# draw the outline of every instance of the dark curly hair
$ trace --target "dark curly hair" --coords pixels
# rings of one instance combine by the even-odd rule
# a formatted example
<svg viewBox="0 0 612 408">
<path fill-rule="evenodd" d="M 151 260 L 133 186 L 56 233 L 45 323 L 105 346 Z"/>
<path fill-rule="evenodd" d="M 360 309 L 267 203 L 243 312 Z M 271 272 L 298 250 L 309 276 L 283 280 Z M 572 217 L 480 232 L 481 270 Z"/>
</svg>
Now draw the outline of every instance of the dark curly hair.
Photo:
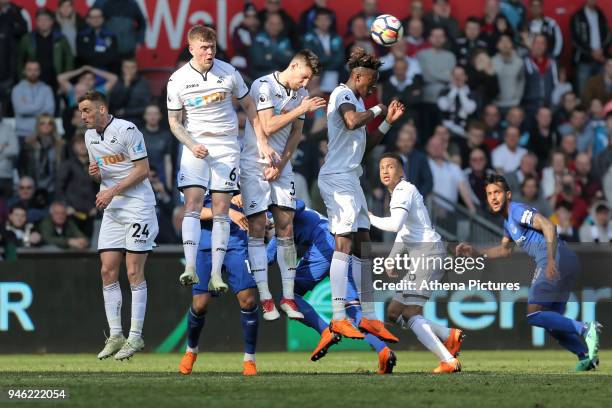
<svg viewBox="0 0 612 408">
<path fill-rule="evenodd" d="M 358 68 L 363 68 L 375 70 L 378 70 L 382 64 L 379 58 L 374 55 L 368 53 L 364 48 L 356 47 L 351 53 L 348 62 L 349 69 L 352 70 Z"/>
</svg>

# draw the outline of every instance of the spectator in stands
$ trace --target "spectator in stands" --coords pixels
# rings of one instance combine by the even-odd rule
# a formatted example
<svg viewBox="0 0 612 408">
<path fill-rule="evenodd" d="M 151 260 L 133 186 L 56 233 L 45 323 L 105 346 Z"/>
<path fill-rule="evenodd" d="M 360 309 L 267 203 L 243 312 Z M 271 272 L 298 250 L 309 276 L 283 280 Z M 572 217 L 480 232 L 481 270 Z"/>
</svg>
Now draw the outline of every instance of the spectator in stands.
<svg viewBox="0 0 612 408">
<path fill-rule="evenodd" d="M 0 0 L 0 61 L 13 61 L 17 52 L 17 46 L 21 38 L 27 31 L 27 24 L 21 13 L 21 8 L 12 3 L 8 0 Z M 10 105 L 10 92 L 17 76 L 16 63 L 0 63 L 0 105 L 4 110 L 0 110 L 0 116 L 5 115 Z"/>
<path fill-rule="evenodd" d="M 456 147 L 458 149 L 461 160 L 461 167 L 466 168 L 470 163 L 470 154 L 475 149 L 479 149 L 483 151 L 486 157 L 486 162 L 487 166 L 491 162 L 490 157 L 490 152 L 488 146 L 484 143 L 485 137 L 485 127 L 483 123 L 478 121 L 473 120 L 469 122 L 466 133 L 466 137 L 455 137 L 452 142 Z"/>
<path fill-rule="evenodd" d="M 518 30 L 525 26 L 527 15 L 527 11 L 525 6 L 523 3 L 524 0 L 502 0 L 500 6 L 500 10 L 508 20 L 514 30 Z"/>
<path fill-rule="evenodd" d="M 574 134 L 570 133 L 562 136 L 561 140 L 560 149 L 566 157 L 567 162 L 567 166 L 570 171 L 572 171 L 575 169 L 575 165 L 574 161 L 577 154 L 578 154 L 577 147 L 577 139 Z"/>
<path fill-rule="evenodd" d="M 525 122 L 525 113 L 520 106 L 516 106 L 509 109 L 506 114 L 505 121 L 505 127 L 513 126 L 519 129 L 520 131 L 519 145 L 525 147 L 523 146 L 527 146 L 530 137 L 527 124 Z"/>
<path fill-rule="evenodd" d="M 316 18 L 317 11 L 321 9 L 327 9 L 331 11 L 331 16 L 332 22 L 331 27 L 331 31 L 337 32 L 336 19 L 336 15 L 334 11 L 328 8 L 327 0 L 314 0 L 312 6 L 304 11 L 300 16 L 299 25 L 299 32 L 306 33 L 313 30 L 315 26 L 314 22 Z"/>
<path fill-rule="evenodd" d="M 111 32 L 115 34 L 118 42 L 118 50 L 121 59 L 132 58 L 135 54 L 137 46 L 143 43 L 146 29 L 146 21 L 142 13 L 138 4 L 135 0 L 97 0 L 93 7 L 99 8 L 103 11 L 105 23 L 105 27 Z"/>
<path fill-rule="evenodd" d="M 425 25 L 425 30 L 428 35 L 433 27 L 441 27 L 447 36 L 448 42 L 445 46 L 448 49 L 453 49 L 455 41 L 460 35 L 460 30 L 458 22 L 451 15 L 451 7 L 448 0 L 433 0 L 432 10 L 423 17 L 423 21 Z"/>
<path fill-rule="evenodd" d="M 570 172 L 562 176 L 560 188 L 556 195 L 553 197 L 552 201 L 554 204 L 565 201 L 572 203 L 571 216 L 572 226 L 577 229 L 578 229 L 588 214 L 588 205 L 584 199 L 580 196 L 580 192 L 578 191 L 575 178 Z"/>
<path fill-rule="evenodd" d="M 104 27 L 104 15 L 102 9 L 93 7 L 88 10 L 86 21 L 87 25 L 83 30 L 79 31 L 77 39 L 77 52 L 78 60 L 81 65 L 88 65 L 110 72 L 119 73 L 120 65 L 120 60 L 117 37 L 110 31 Z"/>
<path fill-rule="evenodd" d="M 554 111 L 553 116 L 553 125 L 558 131 L 559 127 L 569 122 L 571 114 L 576 107 L 578 106 L 580 101 L 577 96 L 573 91 L 569 91 L 561 96 L 561 103 L 559 107 Z"/>
<path fill-rule="evenodd" d="M 495 173 L 494 171 L 488 167 L 487 156 L 484 151 L 478 148 L 474 148 L 470 153 L 468 161 L 467 160 L 468 167 L 463 170 L 465 176 L 471 189 L 472 200 L 484 210 L 486 210 L 488 205 L 487 203 L 485 187 L 485 181 L 488 176 Z"/>
<path fill-rule="evenodd" d="M 552 210 L 549 202 L 540 195 L 538 180 L 534 175 L 529 174 L 525 177 L 520 186 L 520 190 L 515 196 L 513 192 L 513 199 L 529 206 L 533 207 L 541 214 L 546 217 L 550 217 L 552 214 Z"/>
<path fill-rule="evenodd" d="M 567 71 L 564 66 L 558 66 L 559 71 L 558 74 L 559 78 L 551 96 L 551 102 L 552 106 L 556 107 L 560 104 L 563 95 L 569 92 L 573 92 L 573 86 L 568 80 Z"/>
<path fill-rule="evenodd" d="M 592 100 L 599 99 L 604 105 L 612 99 L 612 57 L 607 57 L 604 69 L 601 73 L 591 77 L 587 80 L 582 99 L 582 103 L 586 106 L 590 106 Z"/>
<path fill-rule="evenodd" d="M 575 163 L 575 177 L 577 185 L 582 197 L 588 205 L 591 205 L 595 199 L 602 199 L 603 195 L 601 179 L 594 178 L 591 172 L 592 165 L 591 164 L 591 159 L 587 153 L 580 153 L 576 156 Z"/>
<path fill-rule="evenodd" d="M 498 107 L 505 110 L 518 105 L 522 99 L 525 87 L 524 65 L 522 60 L 516 53 L 511 37 L 504 35 L 499 38 L 497 45 L 498 52 L 492 59 L 493 68 L 497 76 L 499 87 L 499 93 L 495 102 Z"/>
<path fill-rule="evenodd" d="M 110 107 L 110 111 L 120 118 L 130 121 L 138 125 L 141 123 L 145 108 L 151 99 L 150 87 L 148 81 L 143 77 L 139 75 L 137 63 L 135 59 L 126 59 L 122 61 L 121 74 L 120 78 L 110 92 L 109 99 Z"/>
<path fill-rule="evenodd" d="M 43 243 L 47 245 L 51 245 L 63 249 L 77 249 L 82 250 L 89 247 L 89 240 L 82 231 L 80 231 L 74 221 L 68 217 L 67 209 L 65 204 L 56 200 L 50 206 L 49 211 L 49 215 L 41 221 L 39 228 Z"/>
<path fill-rule="evenodd" d="M 537 168 L 538 158 L 531 152 L 527 152 L 522 158 L 518 169 L 504 175 L 511 191 L 514 195 L 518 195 L 520 192 L 521 186 L 527 177 L 531 177 L 538 178 Z"/>
<path fill-rule="evenodd" d="M 293 56 L 294 52 L 289 38 L 283 35 L 283 21 L 280 15 L 276 13 L 268 13 L 263 28 L 265 29 L 258 33 L 255 38 L 254 45 L 249 50 L 249 65 L 250 77 L 255 79 L 275 71 L 280 70 L 287 66 Z"/>
<path fill-rule="evenodd" d="M 77 54 L 77 36 L 85 27 L 85 21 L 76 11 L 74 7 L 74 0 L 59 0 L 55 15 L 56 24 L 58 25 L 60 30 L 67 40 L 70 46 L 71 52 L 75 57 Z"/>
<path fill-rule="evenodd" d="M 408 181 L 415 185 L 421 195 L 425 198 L 429 195 L 433 188 L 433 180 L 427 157 L 425 153 L 416 147 L 417 139 L 417 130 L 411 123 L 406 123 L 401 127 L 396 140 L 395 147 L 395 151 L 402 159 L 404 166 L 404 172 Z"/>
<path fill-rule="evenodd" d="M 484 37 L 488 44 L 488 48 L 489 54 L 494 54 L 496 50 L 499 39 L 503 36 L 507 36 L 513 40 L 514 43 L 515 39 L 515 35 L 509 22 L 507 18 L 503 14 L 499 14 L 494 20 L 493 31 Z"/>
<path fill-rule="evenodd" d="M 547 38 L 547 52 L 549 57 L 558 58 L 561 54 L 563 47 L 563 35 L 558 23 L 552 18 L 544 15 L 543 8 L 543 0 L 529 0 L 530 12 L 530 19 L 528 23 L 528 30 L 531 38 L 541 34 Z"/>
<path fill-rule="evenodd" d="M 606 125 L 608 133 L 608 143 L 606 149 L 593 158 L 593 175 L 599 179 L 603 179 L 606 174 L 612 165 L 612 111 L 607 113 L 606 120 Z"/>
<path fill-rule="evenodd" d="M 352 31 L 354 27 L 353 24 L 354 20 L 361 18 L 364 19 L 365 26 L 369 28 L 372 24 L 377 16 L 381 14 L 378 10 L 377 0 L 362 0 L 362 10 L 357 13 L 350 18 L 348 22 L 347 28 L 348 34 L 357 35 Z"/>
<path fill-rule="evenodd" d="M 574 55 L 573 62 L 577 65 L 576 80 L 576 90 L 580 93 L 584 92 L 584 87 L 588 78 L 598 73 L 605 62 L 605 51 L 607 47 L 612 39 L 609 32 L 609 26 L 605 15 L 601 9 L 597 6 L 597 0 L 586 0 L 584 6 L 571 16 L 570 25 L 570 34 L 571 40 L 574 46 Z"/>
<path fill-rule="evenodd" d="M 459 195 L 471 212 L 475 212 L 476 208 L 472 200 L 470 188 L 463 173 L 458 165 L 445 159 L 443 139 L 435 136 L 430 138 L 427 145 L 428 159 L 429 166 L 433 177 L 433 192 L 442 197 L 442 200 L 436 197 L 435 201 L 440 207 L 449 211 L 453 211 L 453 205 L 458 203 Z"/>
<path fill-rule="evenodd" d="M 350 33 L 348 31 L 346 41 L 344 42 L 348 44 L 346 48 L 347 50 L 346 55 L 347 59 L 352 49 L 355 47 L 360 47 L 365 49 L 368 53 L 375 54 L 377 53 L 370 35 L 370 31 L 368 26 L 364 17 L 356 16 L 350 23 L 351 28 Z"/>
<path fill-rule="evenodd" d="M 78 99 L 88 91 L 94 89 L 99 92 L 106 94 L 114 87 L 117 82 L 117 76 L 113 73 L 96 68 L 88 65 L 84 65 L 74 70 L 63 73 L 58 76 L 59 90 L 65 97 L 68 108 L 76 107 Z M 98 77 L 102 80 L 98 83 Z"/>
<path fill-rule="evenodd" d="M 464 67 L 457 66 L 452 69 L 450 86 L 442 90 L 437 100 L 437 105 L 443 117 L 443 125 L 451 131 L 455 135 L 464 136 L 468 118 L 475 112 L 477 105 L 475 100 L 467 84 L 467 78 Z"/>
<path fill-rule="evenodd" d="M 36 117 L 42 114 L 48 114 L 53 115 L 55 111 L 55 99 L 51 87 L 45 83 L 39 80 L 41 73 L 41 66 L 39 62 L 35 60 L 26 61 L 23 74 L 24 78 L 14 87 L 11 93 L 11 97 L 15 114 L 15 125 L 16 133 L 21 142 L 34 133 L 36 125 Z"/>
<path fill-rule="evenodd" d="M 493 104 L 488 104 L 490 105 L 485 106 L 483 110 L 481 119 L 485 126 L 485 141 L 491 151 L 501 141 L 503 136 L 503 132 L 501 124 L 501 114 L 499 109 L 497 105 Z"/>
<path fill-rule="evenodd" d="M 54 16 L 52 12 L 45 8 L 41 8 L 36 13 L 36 30 L 22 37 L 18 49 L 17 66 L 18 72 L 22 72 L 26 62 L 30 60 L 36 60 L 40 63 L 41 71 L 40 79 L 56 90 L 57 88 L 57 75 L 74 68 L 74 58 L 67 40 L 63 34 L 58 30 L 54 30 Z"/>
<path fill-rule="evenodd" d="M 422 50 L 417 53 L 417 58 L 423 72 L 424 86 L 423 98 L 424 102 L 424 118 L 422 126 L 424 132 L 427 136 L 431 134 L 435 126 L 439 122 L 437 103 L 439 95 L 449 83 L 451 79 L 451 72 L 457 63 L 454 54 L 448 51 L 443 48 L 446 41 L 446 36 L 444 30 L 440 27 L 435 27 L 430 30 L 429 41 L 433 47 L 428 49 Z"/>
<path fill-rule="evenodd" d="M 159 174 L 155 166 L 151 166 L 149 173 L 149 181 L 155 195 L 156 203 L 156 209 L 159 228 L 159 232 L 155 242 L 162 244 L 173 244 L 178 243 L 177 234 L 176 234 L 172 225 L 172 216 L 174 205 L 171 195 L 163 182 L 159 179 Z"/>
<path fill-rule="evenodd" d="M 495 20 L 501 13 L 500 8 L 499 0 L 485 0 L 484 9 L 482 32 L 488 36 L 493 33 Z"/>
<path fill-rule="evenodd" d="M 144 124 L 141 128 L 147 148 L 148 159 L 159 169 L 157 176 L 170 192 L 172 190 L 173 182 L 172 156 L 173 152 L 173 142 L 174 138 L 171 132 L 166 128 L 161 126 L 162 118 L 160 108 L 155 104 L 151 103 L 146 106 L 143 116 Z"/>
<path fill-rule="evenodd" d="M 599 99 L 592 99 L 591 102 L 589 112 L 589 126 L 593 129 L 594 135 L 594 139 L 592 145 L 592 157 L 597 156 L 600 152 L 604 151 L 608 144 L 608 130 L 606 124 L 604 107 Z"/>
<path fill-rule="evenodd" d="M 586 219 L 580 228 L 579 231 L 580 242 L 597 243 L 605 243 L 609 244 L 612 240 L 612 224 L 610 221 L 610 209 L 608 204 L 604 201 L 600 201 L 593 204 L 590 213 L 590 217 Z"/>
<path fill-rule="evenodd" d="M 29 176 L 33 178 L 37 186 L 49 193 L 53 193 L 55 189 L 55 180 L 58 166 L 63 157 L 63 142 L 58 136 L 54 117 L 47 114 L 42 114 L 37 117 L 35 133 L 26 139 L 21 152 L 19 160 L 19 174 Z"/>
<path fill-rule="evenodd" d="M 554 213 L 550 218 L 552 222 L 556 225 L 557 232 L 559 237 L 560 238 L 567 242 L 579 242 L 578 233 L 578 229 L 573 226 L 571 217 L 572 207 L 572 202 L 563 201 L 556 204 Z"/>
<path fill-rule="evenodd" d="M 410 13 L 407 17 L 402 20 L 402 23 L 404 28 L 408 27 L 410 20 L 414 19 L 422 21 L 424 17 L 425 12 L 423 2 L 422 0 L 412 0 L 410 3 Z"/>
<path fill-rule="evenodd" d="M 259 30 L 260 24 L 255 6 L 248 2 L 244 7 L 243 14 L 243 19 L 240 25 L 236 27 L 232 35 L 232 43 L 234 54 L 230 62 L 235 67 L 240 70 L 243 75 L 248 74 L 248 59 L 249 49 L 253 46 L 255 36 Z"/>
<path fill-rule="evenodd" d="M 68 158 L 60 163 L 57 173 L 55 195 L 56 200 L 60 201 L 66 204 L 67 215 L 72 217 L 78 229 L 89 237 L 93 235 L 93 227 L 94 219 L 97 214 L 95 205 L 96 195 L 99 189 L 98 185 L 92 181 L 88 173 L 89 158 L 84 138 L 84 133 L 82 132 L 74 136 L 71 142 L 72 146 L 71 153 Z"/>
<path fill-rule="evenodd" d="M 455 42 L 454 52 L 458 63 L 466 68 L 471 59 L 472 55 L 475 50 L 482 49 L 486 50 L 488 46 L 487 42 L 481 38 L 481 20 L 473 15 L 467 18 L 465 23 L 464 36 L 457 38 Z"/>
<path fill-rule="evenodd" d="M 0 197 L 11 197 L 13 194 L 13 175 L 14 165 L 19 153 L 19 143 L 14 128 L 6 123 L 2 121 L 2 107 L 0 104 Z"/>
<path fill-rule="evenodd" d="M 7 200 L 7 204 L 9 208 L 17 204 L 26 209 L 27 213 L 27 221 L 33 223 L 39 222 L 46 214 L 46 210 L 42 204 L 40 203 L 36 194 L 37 190 L 34 180 L 30 177 L 26 176 L 21 176 L 18 185 L 16 195 Z"/>
<path fill-rule="evenodd" d="M 493 67 L 492 61 L 485 49 L 477 49 L 472 53 L 469 65 L 467 67 L 468 85 L 475 99 L 477 105 L 477 109 L 481 110 L 485 106 L 492 102 L 496 98 L 499 93 L 499 85 L 497 76 Z"/>
<path fill-rule="evenodd" d="M 533 39 L 530 56 L 525 58 L 525 90 L 523 96 L 522 104 L 526 112 L 529 117 L 533 116 L 541 106 L 551 106 L 551 98 L 553 90 L 558 80 L 558 72 L 556 63 L 553 59 L 546 57 L 546 48 L 547 50 L 546 37 L 543 35 L 536 35 Z"/>
<path fill-rule="evenodd" d="M 282 28 L 280 33 L 280 37 L 288 38 L 292 48 L 296 49 L 299 45 L 299 38 L 296 25 L 293 19 L 282 7 L 281 0 L 265 0 L 264 8 L 258 12 L 258 16 L 261 26 L 264 27 L 270 15 L 276 14 L 282 19 Z"/>
<path fill-rule="evenodd" d="M 528 151 L 524 148 L 519 146 L 520 132 L 519 128 L 513 126 L 509 126 L 505 129 L 504 136 L 504 143 L 497 147 L 492 152 L 492 166 L 501 174 L 512 172 L 519 167 L 521 159 Z"/>
<path fill-rule="evenodd" d="M 571 134 L 576 135 L 577 147 L 577 152 L 589 152 L 591 151 L 594 138 L 594 131 L 592 127 L 588 126 L 588 117 L 584 108 L 580 106 L 571 112 L 570 121 L 567 123 L 559 127 L 559 133 L 563 136 Z"/>
<path fill-rule="evenodd" d="M 406 46 L 406 55 L 410 57 L 414 57 L 419 51 L 432 47 L 424 36 L 424 25 L 421 19 L 411 18 L 405 26 L 407 30 L 407 34 L 405 38 Z"/>
<path fill-rule="evenodd" d="M 41 234 L 38 232 L 33 223 L 28 221 L 27 216 L 26 209 L 18 203 L 10 207 L 8 219 L 4 229 L 13 233 L 15 237 L 17 246 L 20 247 L 32 247 L 39 246 L 42 242 Z"/>
<path fill-rule="evenodd" d="M 531 127 L 529 131 L 529 142 L 527 146 L 529 150 L 535 153 L 543 167 L 545 159 L 548 157 L 550 151 L 559 144 L 559 135 L 552 125 L 552 111 L 547 107 L 540 107 L 537 112 L 535 122 Z"/>
</svg>

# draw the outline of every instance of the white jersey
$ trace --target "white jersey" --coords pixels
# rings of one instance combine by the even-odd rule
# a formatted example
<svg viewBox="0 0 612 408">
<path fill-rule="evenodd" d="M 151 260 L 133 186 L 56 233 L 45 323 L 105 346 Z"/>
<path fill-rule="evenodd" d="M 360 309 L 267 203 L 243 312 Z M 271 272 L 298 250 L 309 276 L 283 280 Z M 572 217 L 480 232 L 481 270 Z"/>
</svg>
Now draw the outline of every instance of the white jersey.
<svg viewBox="0 0 612 408">
<path fill-rule="evenodd" d="M 390 209 L 401 208 L 407 212 L 407 217 L 404 224 L 398 232 L 396 238 L 395 242 L 414 243 L 434 243 L 441 242 L 441 237 L 432 226 L 427 210 L 424 204 L 422 196 L 414 185 L 403 179 L 395 188 L 392 193 L 389 207 Z"/>
<path fill-rule="evenodd" d="M 354 105 L 357 112 L 364 112 L 366 111 L 362 98 L 357 98 L 353 91 L 344 84 L 340 84 L 332 93 L 329 100 L 327 111 L 328 147 L 328 151 L 323 165 L 320 170 L 320 175 L 327 174 L 343 173 L 355 171 L 361 176 L 361 163 L 365 151 L 366 143 L 366 127 L 364 126 L 350 131 L 346 126 L 339 110 L 339 107 L 344 104 L 350 104 Z"/>
<path fill-rule="evenodd" d="M 299 106 L 304 98 L 308 97 L 308 91 L 303 88 L 297 90 L 292 90 L 282 85 L 279 80 L 279 72 L 275 72 L 262 77 L 254 81 L 251 87 L 250 96 L 254 101 L 258 112 L 264 110 L 273 109 L 275 115 L 283 114 L 293 110 Z M 258 160 L 259 158 L 256 136 L 250 121 L 246 121 L 245 134 L 243 142 L 244 146 L 241 156 L 249 160 Z M 268 137 L 268 143 L 277 153 L 282 154 L 290 134 L 293 125 L 290 123 L 284 127 Z M 303 115 L 298 118 L 304 120 L 305 116 Z"/>
<path fill-rule="evenodd" d="M 167 110 L 180 110 L 184 108 L 186 112 L 185 125 L 186 130 L 196 139 L 201 136 L 238 136 L 238 121 L 232 102 L 232 95 L 240 99 L 246 96 L 249 90 L 239 72 L 231 65 L 214 58 L 212 67 L 203 73 L 199 72 L 189 62 L 172 74 L 167 84 Z"/>
<path fill-rule="evenodd" d="M 88 129 L 85 134 L 85 141 L 90 160 L 96 162 L 100 170 L 101 182 L 100 191 L 105 190 L 113 187 L 128 176 L 134 167 L 133 162 L 147 158 L 147 153 L 143 135 L 134 124 L 128 121 L 112 117 L 110 122 L 100 135 L 95 129 Z M 149 180 L 146 179 L 126 190 L 121 194 L 114 197 L 107 208 L 111 209 L 128 208 L 143 208 L 155 206 L 155 197 Z"/>
</svg>

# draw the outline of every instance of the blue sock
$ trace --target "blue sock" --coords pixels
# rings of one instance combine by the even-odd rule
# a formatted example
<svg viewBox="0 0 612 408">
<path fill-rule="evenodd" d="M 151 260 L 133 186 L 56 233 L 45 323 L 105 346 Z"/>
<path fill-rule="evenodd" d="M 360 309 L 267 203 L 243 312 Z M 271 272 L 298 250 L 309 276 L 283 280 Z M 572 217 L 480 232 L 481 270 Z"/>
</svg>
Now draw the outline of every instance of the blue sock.
<svg viewBox="0 0 612 408">
<path fill-rule="evenodd" d="M 548 333 L 558 341 L 559 345 L 571 352 L 577 355 L 580 360 L 586 358 L 588 351 L 588 349 L 583 340 L 582 337 L 575 333 L 569 333 L 557 331 L 552 331 L 548 330 Z"/>
<path fill-rule="evenodd" d="M 538 311 L 527 315 L 528 323 L 533 326 L 538 326 L 550 331 L 556 331 L 570 333 L 581 335 L 585 332 L 585 327 L 584 323 L 568 318 L 559 313 L 551 311 Z"/>
<path fill-rule="evenodd" d="M 308 302 L 304 300 L 302 296 L 295 294 L 294 297 L 297 305 L 300 311 L 304 316 L 302 323 L 314 329 L 319 333 L 321 333 L 329 326 Z"/>
<path fill-rule="evenodd" d="M 258 313 L 258 306 L 254 306 L 253 308 L 249 309 L 241 309 L 241 322 L 243 331 L 244 349 L 245 353 L 251 354 L 255 354 L 257 339 L 259 314 Z"/>
<path fill-rule="evenodd" d="M 198 347 L 200 335 L 205 322 L 205 317 L 206 313 L 199 315 L 195 314 L 192 308 L 190 308 L 188 314 L 187 344 L 189 348 L 193 348 L 194 349 Z"/>
<path fill-rule="evenodd" d="M 374 348 L 377 353 L 384 349 L 387 345 L 381 340 L 375 336 L 371 334 L 367 333 L 365 336 L 365 340 Z M 346 313 L 349 318 L 353 319 L 353 320 L 357 326 L 361 319 L 361 308 L 356 305 L 349 305 L 346 309 Z"/>
</svg>

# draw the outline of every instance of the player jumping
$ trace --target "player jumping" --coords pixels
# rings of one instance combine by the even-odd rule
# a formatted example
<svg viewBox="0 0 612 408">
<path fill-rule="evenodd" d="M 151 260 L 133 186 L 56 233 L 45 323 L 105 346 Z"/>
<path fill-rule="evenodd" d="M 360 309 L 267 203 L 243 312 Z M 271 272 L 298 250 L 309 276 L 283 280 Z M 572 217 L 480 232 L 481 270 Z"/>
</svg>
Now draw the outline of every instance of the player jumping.
<svg viewBox="0 0 612 408">
<path fill-rule="evenodd" d="M 460 243 L 456 249 L 457 256 L 485 256 L 492 258 L 509 256 L 512 252 L 515 244 L 524 249 L 527 254 L 533 258 L 537 265 L 528 296 L 527 320 L 530 325 L 544 328 L 563 347 L 577 356 L 579 360 L 575 371 L 586 371 L 596 368 L 599 362 L 598 352 L 600 324 L 596 322 L 583 323 L 563 316 L 574 281 L 580 272 L 579 260 L 575 253 L 568 247 L 564 241 L 558 238 L 555 226 L 545 217 L 539 214 L 535 208 L 511 200 L 512 194 L 504 177 L 497 175 L 490 175 L 485 182 L 485 186 L 488 206 L 493 213 L 504 217 L 504 235 L 499 246 L 478 250 L 465 243 Z"/>
<path fill-rule="evenodd" d="M 429 258 L 443 258 L 446 251 L 440 236 L 432 226 L 423 198 L 414 185 L 404 179 L 403 162 L 397 154 L 387 152 L 381 156 L 379 166 L 381 183 L 386 187 L 391 195 L 389 206 L 390 216 L 382 218 L 369 214 L 372 225 L 382 230 L 397 233 L 393 251 L 389 258 L 394 258 L 398 252 L 407 253 L 411 259 L 423 258 L 425 266 L 411 271 L 411 280 L 419 288 L 424 281 L 440 281 L 444 275 L 441 261 L 436 268 L 436 261 L 424 261 Z M 387 309 L 387 319 L 403 328 L 412 330 L 422 344 L 437 356 L 440 363 L 433 373 L 449 373 L 461 371 L 461 364 L 457 358 L 464 336 L 462 330 L 441 326 L 423 317 L 423 307 L 432 295 L 430 290 L 407 290 L 402 292 L 397 292 Z"/>
<path fill-rule="evenodd" d="M 350 76 L 346 84 L 340 84 L 331 94 L 327 110 L 328 152 L 319 174 L 318 185 L 327 209 L 331 232 L 335 235 L 335 249 L 331 263 L 330 274 L 333 316 L 330 325 L 331 331 L 351 338 L 364 339 L 363 334 L 352 325 L 346 317 L 345 308 L 349 264 L 352 263 L 352 275 L 358 289 L 363 313 L 359 328 L 386 341 L 394 342 L 398 341 L 375 316 L 374 312 L 371 276 L 371 262 L 368 258 L 369 230 L 370 225 L 366 200 L 358 178 L 362 175 L 361 163 L 364 154 L 381 141 L 392 125 L 404 112 L 404 106 L 397 101 L 393 101 L 388 108 L 381 104 L 366 110 L 362 98 L 374 92 L 378 76 L 379 59 L 360 48 L 356 48 L 351 54 L 348 62 Z M 376 131 L 366 137 L 366 125 L 381 114 L 385 114 L 386 118 Z"/>
<path fill-rule="evenodd" d="M 263 316 L 265 320 L 274 320 L 280 318 L 268 286 L 268 269 L 264 240 L 267 210 L 271 210 L 274 218 L 278 240 L 278 263 L 281 274 L 283 291 L 280 307 L 291 319 L 300 319 L 304 316 L 298 311 L 294 301 L 294 281 L 297 261 L 292 229 L 295 204 L 295 190 L 294 179 L 290 160 L 302 136 L 304 115 L 325 106 L 325 99 L 318 97 L 309 98 L 305 88 L 312 77 L 319 74 L 320 66 L 318 58 L 312 51 L 305 49 L 296 54 L 286 69 L 280 72 L 273 72 L 254 81 L 250 91 L 251 98 L 255 101 L 258 118 L 263 134 L 261 139 L 255 133 L 252 125 L 247 123 L 245 131 L 244 146 L 240 159 L 241 179 L 241 190 L 244 203 L 244 211 L 249 221 L 249 259 L 262 302 Z M 269 164 L 261 154 L 261 145 L 266 143 L 280 155 L 280 162 Z"/>
<path fill-rule="evenodd" d="M 86 127 L 85 140 L 90 160 L 89 175 L 101 185 L 96 198 L 96 207 L 104 212 L 99 236 L 98 247 L 102 266 L 101 271 L 105 309 L 110 331 L 104 348 L 98 355 L 99 360 L 114 356 L 117 361 L 129 358 L 144 347 L 142 333 L 147 301 L 147 287 L 144 271 L 147 254 L 152 250 L 158 230 L 154 193 L 148 179 L 149 167 L 143 135 L 133 123 L 115 118 L 108 113 L 108 106 L 105 96 L 98 92 L 90 91 L 78 99 L 78 107 Z M 130 283 L 132 296 L 131 313 L 131 325 L 127 341 L 123 335 L 121 321 L 122 295 L 118 276 L 124 253 L 128 279 Z"/>
<path fill-rule="evenodd" d="M 256 120 L 256 112 L 252 100 L 247 97 L 248 89 L 239 72 L 232 66 L 215 58 L 216 48 L 216 34 L 213 29 L 199 25 L 191 28 L 188 34 L 189 50 L 193 58 L 171 76 L 168 82 L 167 106 L 170 129 L 177 139 L 184 144 L 178 176 L 178 187 L 185 195 L 185 212 L 182 224 L 182 236 L 186 263 L 184 272 L 180 277 L 181 284 L 190 285 L 198 283 L 195 265 L 200 235 L 200 213 L 206 192 L 211 193 L 213 218 L 212 237 L 212 267 L 210 283 L 211 289 L 223 292 L 228 288 L 221 278 L 221 268 L 226 251 L 230 228 L 228 213 L 232 194 L 238 191 L 238 181 L 240 146 L 238 140 L 238 120 L 232 104 L 232 95 L 236 96 L 251 122 Z M 263 145 L 261 149 L 264 156 L 270 160 L 268 145 Z M 183 122 L 183 109 L 186 113 Z"/>
<path fill-rule="evenodd" d="M 239 207 L 232 204 L 229 213 L 231 219 L 230 236 L 223 265 L 228 277 L 229 285 L 236 296 L 240 307 L 240 317 L 243 330 L 244 350 L 243 375 L 257 375 L 255 355 L 258 327 L 258 309 L 256 301 L 256 284 L 246 265 L 247 255 L 247 236 L 245 230 L 247 226 L 247 222 Z M 185 375 L 191 374 L 193 366 L 197 358 L 200 334 L 205 323 L 205 318 L 211 296 L 208 287 L 212 266 L 211 239 L 211 225 L 212 213 L 208 197 L 200 214 L 203 223 L 196 265 L 196 269 L 200 282 L 192 287 L 192 305 L 188 312 L 187 349 L 179 365 L 179 372 Z"/>
</svg>

